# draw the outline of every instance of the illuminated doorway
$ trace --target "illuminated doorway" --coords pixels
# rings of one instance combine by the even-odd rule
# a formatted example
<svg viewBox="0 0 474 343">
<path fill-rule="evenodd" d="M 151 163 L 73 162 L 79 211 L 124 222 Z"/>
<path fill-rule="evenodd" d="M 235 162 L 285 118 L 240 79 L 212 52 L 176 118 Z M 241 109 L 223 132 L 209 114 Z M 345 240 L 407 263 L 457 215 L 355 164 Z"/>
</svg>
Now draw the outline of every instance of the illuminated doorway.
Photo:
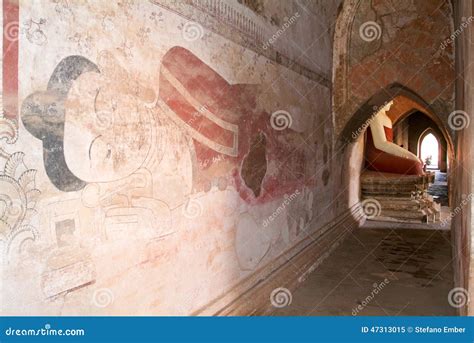
<svg viewBox="0 0 474 343">
<path fill-rule="evenodd" d="M 432 133 L 428 133 L 421 141 L 420 150 L 420 157 L 425 164 L 427 169 L 438 169 L 439 153 L 439 144 L 438 140 Z"/>
</svg>

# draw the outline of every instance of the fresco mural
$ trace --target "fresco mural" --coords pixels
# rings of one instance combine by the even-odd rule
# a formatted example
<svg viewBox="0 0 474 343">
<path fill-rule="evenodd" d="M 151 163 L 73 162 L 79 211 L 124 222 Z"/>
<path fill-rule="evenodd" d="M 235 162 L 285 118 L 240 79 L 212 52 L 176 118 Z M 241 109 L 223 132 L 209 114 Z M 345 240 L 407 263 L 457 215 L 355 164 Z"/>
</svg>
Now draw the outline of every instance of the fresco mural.
<svg viewBox="0 0 474 343">
<path fill-rule="evenodd" d="M 330 198 L 330 171 L 331 121 L 322 120 L 330 111 L 328 86 L 307 78 L 188 20 L 158 2 L 120 2 L 106 5 L 93 2 L 81 4 L 53 1 L 37 6 L 21 3 L 21 11 L 9 1 L 3 1 L 4 33 L 7 28 L 9 15 L 17 25 L 11 48 L 4 44 L 2 143 L 9 148 L 2 150 L 4 172 L 1 176 L 1 237 L 4 257 L 4 295 L 10 299 L 3 312 L 21 314 L 24 304 L 29 303 L 29 313 L 48 314 L 123 314 L 123 304 L 132 302 L 137 305 L 132 314 L 186 314 L 196 310 L 230 288 L 238 284 L 254 271 L 266 265 L 308 235 L 308 231 L 330 220 L 321 216 Z M 13 291 L 24 275 L 33 275 L 31 283 L 20 296 Z M 187 30 L 191 24 L 198 30 L 199 45 Z M 147 295 L 137 298 L 137 290 L 148 286 Z M 188 304 L 189 294 L 193 294 L 193 304 Z"/>
<path fill-rule="evenodd" d="M 0 252 L 2 255 L 2 260 L 9 258 L 10 253 L 14 253 L 19 250 L 21 246 L 35 240 L 38 235 L 36 228 L 29 224 L 35 212 L 36 202 L 41 192 L 36 188 L 35 181 L 36 170 L 28 168 L 24 161 L 24 154 L 21 150 L 11 153 L 0 147 L 0 156 L 2 163 L 3 169 L 0 175 L 0 184 L 1 188 L 0 195 Z M 1 116 L 0 121 L 0 139 L 5 141 L 9 144 L 13 144 L 17 138 L 16 123 Z"/>
<path fill-rule="evenodd" d="M 279 132 L 272 127 L 274 119 L 267 113 L 257 107 L 258 86 L 242 84 L 231 85 L 187 49 L 175 47 L 166 53 L 160 71 L 160 92 L 158 97 L 151 89 L 136 83 L 108 52 L 103 52 L 101 57 L 107 64 L 102 73 L 96 64 L 81 56 L 68 56 L 59 63 L 51 75 L 46 92 L 35 92 L 24 100 L 21 112 L 23 123 L 28 131 L 43 142 L 44 165 L 50 181 L 61 191 L 81 191 L 88 182 L 112 182 L 133 174 L 149 160 L 158 161 L 162 158 L 166 136 L 168 131 L 179 131 L 195 144 L 191 147 L 195 168 L 193 172 L 193 190 L 210 190 L 213 180 L 209 177 L 217 178 L 222 189 L 230 182 L 239 190 L 241 197 L 249 201 L 260 196 L 267 199 L 295 189 L 304 183 L 305 158 L 303 149 L 292 147 L 289 137 L 299 135 L 289 127 Z M 268 159 L 286 165 L 264 182 Z M 158 126 L 167 126 L 167 130 L 155 131 Z M 216 173 L 217 164 L 224 166 Z M 248 172 L 249 165 L 256 169 Z M 290 158 L 289 150 L 295 155 Z"/>
</svg>

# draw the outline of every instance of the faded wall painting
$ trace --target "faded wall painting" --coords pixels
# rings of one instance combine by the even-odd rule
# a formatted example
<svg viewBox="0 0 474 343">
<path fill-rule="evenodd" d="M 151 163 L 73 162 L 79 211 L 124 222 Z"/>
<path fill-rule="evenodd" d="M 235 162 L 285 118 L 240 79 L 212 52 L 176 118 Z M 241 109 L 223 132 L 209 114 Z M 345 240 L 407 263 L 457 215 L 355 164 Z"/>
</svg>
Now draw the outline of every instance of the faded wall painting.
<svg viewBox="0 0 474 343">
<path fill-rule="evenodd" d="M 318 78 L 312 79 L 235 42 L 241 33 L 237 32 L 235 40 L 185 17 L 186 3 L 180 13 L 157 1 L 87 2 L 46 1 L 38 4 L 3 1 L 4 33 L 13 25 L 12 36 L 4 35 L 3 84 L 3 114 L 0 133 L 2 138 L 0 187 L 1 241 L 4 314 L 38 314 L 125 314 L 124 304 L 136 304 L 126 314 L 191 314 L 265 266 L 334 217 L 330 206 L 332 130 L 329 87 Z M 236 2 L 233 11 L 246 11 Z"/>
</svg>

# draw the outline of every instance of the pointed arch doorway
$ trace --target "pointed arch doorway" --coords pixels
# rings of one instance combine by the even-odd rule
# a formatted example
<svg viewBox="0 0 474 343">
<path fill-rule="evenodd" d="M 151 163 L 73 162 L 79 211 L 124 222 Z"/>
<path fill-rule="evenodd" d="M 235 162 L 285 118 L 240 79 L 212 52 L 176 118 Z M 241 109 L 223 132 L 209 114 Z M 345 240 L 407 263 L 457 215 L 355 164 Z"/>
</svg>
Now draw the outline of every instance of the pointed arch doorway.
<svg viewBox="0 0 474 343">
<path fill-rule="evenodd" d="M 438 170 L 439 166 L 440 150 L 440 145 L 438 140 L 434 134 L 428 131 L 424 136 L 420 137 L 419 150 L 419 156 L 425 164 L 427 170 Z"/>
</svg>

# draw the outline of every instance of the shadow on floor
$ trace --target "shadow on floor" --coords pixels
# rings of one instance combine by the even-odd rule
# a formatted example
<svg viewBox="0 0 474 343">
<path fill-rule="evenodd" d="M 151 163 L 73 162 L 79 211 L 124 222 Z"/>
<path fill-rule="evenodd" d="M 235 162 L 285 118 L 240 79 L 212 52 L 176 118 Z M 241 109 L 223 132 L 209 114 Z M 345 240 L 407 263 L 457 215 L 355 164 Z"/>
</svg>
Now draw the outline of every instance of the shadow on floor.
<svg viewBox="0 0 474 343">
<path fill-rule="evenodd" d="M 404 316 L 421 315 L 455 315 L 455 309 L 448 304 L 448 293 L 453 287 L 453 276 L 450 237 L 450 231 L 428 230 L 396 230 L 358 229 L 348 236 L 344 241 L 323 263 L 292 295 L 292 301 L 289 306 L 275 310 L 273 315 L 291 316 L 314 315 L 377 315 Z"/>
</svg>

